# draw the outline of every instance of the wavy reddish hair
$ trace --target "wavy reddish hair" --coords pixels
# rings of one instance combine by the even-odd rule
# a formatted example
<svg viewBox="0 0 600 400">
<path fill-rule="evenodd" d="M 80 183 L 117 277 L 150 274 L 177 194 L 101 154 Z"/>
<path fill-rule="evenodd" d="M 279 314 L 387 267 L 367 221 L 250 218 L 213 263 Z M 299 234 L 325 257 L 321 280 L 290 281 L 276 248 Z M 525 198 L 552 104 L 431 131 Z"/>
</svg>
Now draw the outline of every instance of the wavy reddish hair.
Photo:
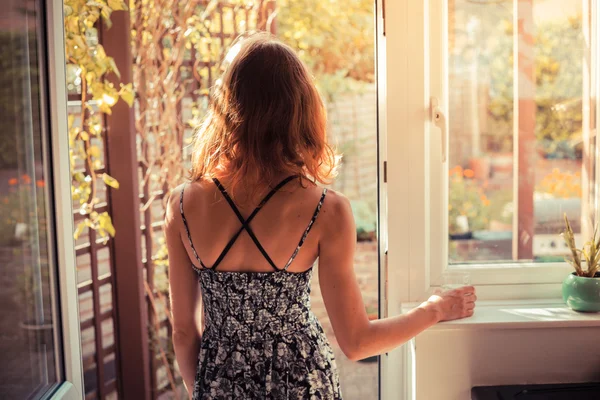
<svg viewBox="0 0 600 400">
<path fill-rule="evenodd" d="M 255 188 L 260 184 L 273 185 L 275 179 L 283 174 L 294 175 L 324 184 L 329 184 L 335 175 L 339 158 L 326 139 L 326 111 L 321 98 L 306 67 L 291 48 L 266 33 L 261 32 L 238 38 L 233 44 L 225 60 L 223 74 L 213 89 L 208 114 L 196 133 L 193 144 L 191 179 L 196 180 L 217 175 L 228 178 L 228 189 L 234 195 L 242 187 L 253 197 L 256 193 Z"/>
</svg>

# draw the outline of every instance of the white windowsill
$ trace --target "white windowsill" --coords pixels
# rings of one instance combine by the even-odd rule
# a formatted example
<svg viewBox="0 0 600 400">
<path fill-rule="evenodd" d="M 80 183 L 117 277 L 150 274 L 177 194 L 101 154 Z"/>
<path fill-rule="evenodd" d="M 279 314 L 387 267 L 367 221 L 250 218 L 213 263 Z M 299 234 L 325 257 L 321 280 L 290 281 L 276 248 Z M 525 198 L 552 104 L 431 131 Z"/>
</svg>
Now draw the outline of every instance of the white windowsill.
<svg viewBox="0 0 600 400">
<path fill-rule="evenodd" d="M 517 329 L 550 328 L 595 327 L 600 327 L 600 313 L 581 313 L 573 311 L 560 301 L 552 300 L 523 300 L 519 301 L 478 301 L 474 316 L 464 319 L 440 323 L 429 329 L 436 330 L 479 329 Z M 403 310 L 407 311 L 411 309 L 411 305 L 404 305 Z"/>
</svg>

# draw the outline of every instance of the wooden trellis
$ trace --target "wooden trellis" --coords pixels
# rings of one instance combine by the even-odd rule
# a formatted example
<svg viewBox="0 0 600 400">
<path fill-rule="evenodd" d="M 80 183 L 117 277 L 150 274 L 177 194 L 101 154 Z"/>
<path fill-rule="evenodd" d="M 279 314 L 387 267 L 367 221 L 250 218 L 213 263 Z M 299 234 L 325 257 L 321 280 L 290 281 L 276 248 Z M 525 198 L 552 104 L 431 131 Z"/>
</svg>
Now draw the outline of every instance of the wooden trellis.
<svg viewBox="0 0 600 400">
<path fill-rule="evenodd" d="M 115 238 L 105 241 L 87 228 L 79 235 L 76 245 L 86 399 L 128 398 L 145 399 L 162 397 L 169 391 L 175 399 L 181 382 L 176 369 L 170 340 L 171 326 L 169 318 L 166 258 L 162 228 L 167 193 L 185 178 L 187 154 L 185 149 L 193 132 L 193 120 L 201 118 L 207 107 L 209 90 L 219 73 L 220 64 L 227 47 L 239 34 L 249 30 L 274 30 L 274 1 L 257 1 L 154 0 L 133 2 L 131 13 L 115 12 L 112 16 L 113 28 L 100 27 L 98 39 L 121 71 L 121 81 L 134 83 L 136 94 L 135 107 L 129 108 L 122 102 L 114 106 L 112 115 L 103 119 L 103 135 L 94 143 L 103 154 L 95 172 L 100 174 L 106 171 L 120 182 L 119 190 L 107 189 L 101 181 L 97 189 L 100 202 L 94 210 L 111 213 L 117 233 Z M 80 87 L 76 84 L 70 86 L 69 109 L 77 124 L 84 114 L 81 104 Z M 74 218 L 76 224 L 85 216 L 75 213 Z M 75 167 L 89 174 L 83 163 Z"/>
<path fill-rule="evenodd" d="M 219 74 L 220 63 L 229 44 L 240 34 L 248 30 L 273 28 L 274 2 L 172 1 L 156 1 L 152 10 L 139 1 L 132 13 L 132 22 L 135 38 L 133 51 L 134 85 L 137 95 L 135 106 L 138 152 L 141 212 L 142 261 L 146 275 L 145 289 L 147 294 L 150 338 L 150 366 L 154 399 L 166 392 L 176 391 L 180 381 L 174 363 L 174 356 L 170 341 L 171 327 L 169 319 L 166 256 L 162 226 L 167 195 L 170 190 L 185 179 L 189 155 L 185 149 L 193 133 L 193 120 L 201 118 L 207 107 L 210 88 Z M 165 10 L 170 10 L 170 18 L 164 23 Z"/>
</svg>

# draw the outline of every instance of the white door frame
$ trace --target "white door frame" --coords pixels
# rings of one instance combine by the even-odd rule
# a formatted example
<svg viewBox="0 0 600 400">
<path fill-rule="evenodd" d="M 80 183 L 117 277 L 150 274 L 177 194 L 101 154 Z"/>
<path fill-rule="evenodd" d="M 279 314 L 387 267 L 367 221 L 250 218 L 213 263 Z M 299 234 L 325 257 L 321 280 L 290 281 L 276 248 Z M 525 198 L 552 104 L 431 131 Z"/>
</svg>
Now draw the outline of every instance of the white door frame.
<svg viewBox="0 0 600 400">
<path fill-rule="evenodd" d="M 58 276 L 55 280 L 54 287 L 58 287 L 60 301 L 57 306 L 60 317 L 62 337 L 55 338 L 61 345 L 56 348 L 62 352 L 64 364 L 64 375 L 59 375 L 60 385 L 53 394 L 52 399 L 75 400 L 85 398 L 84 393 L 77 283 L 73 231 L 73 215 L 71 197 L 71 177 L 69 157 L 69 147 L 67 129 L 67 102 L 63 4 L 63 0 L 45 0 L 45 28 L 47 67 L 47 91 L 49 131 L 50 142 L 46 152 L 49 156 L 54 190 L 52 201 L 54 218 L 54 237 L 56 253 L 53 258 L 58 264 Z"/>
</svg>

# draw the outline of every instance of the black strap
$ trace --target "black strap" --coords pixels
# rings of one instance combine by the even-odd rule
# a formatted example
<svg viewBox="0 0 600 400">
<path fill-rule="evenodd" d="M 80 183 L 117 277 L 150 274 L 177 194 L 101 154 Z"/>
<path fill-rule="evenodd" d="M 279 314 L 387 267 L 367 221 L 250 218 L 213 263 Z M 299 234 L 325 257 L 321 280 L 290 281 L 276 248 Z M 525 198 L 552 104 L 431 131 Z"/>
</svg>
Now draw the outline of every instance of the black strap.
<svg viewBox="0 0 600 400">
<path fill-rule="evenodd" d="M 180 198 L 180 211 L 181 215 L 187 235 L 190 247 L 196 259 L 200 265 L 204 269 L 208 269 L 199 257 L 195 248 L 193 244 L 187 221 L 184 214 L 183 201 L 184 196 L 185 182 L 182 187 Z M 197 271 L 197 269 L 192 263 L 193 268 Z"/>
<path fill-rule="evenodd" d="M 283 269 L 284 271 L 288 271 L 287 270 L 294 260 L 304 243 L 318 216 L 322 207 L 325 198 L 327 193 L 327 189 L 324 189 L 321 197 L 319 202 L 316 207 L 312 217 L 300 240 L 298 245 Z"/>
<path fill-rule="evenodd" d="M 216 268 L 226 255 L 233 245 L 243 230 L 245 230 L 263 256 L 275 270 L 280 271 L 275 264 L 259 241 L 250 227 L 249 224 L 266 203 L 269 201 L 274 194 L 289 182 L 297 176 L 289 176 L 272 189 L 253 211 L 247 219 L 244 218 L 235 204 L 225 189 L 217 178 L 212 179 L 242 224 L 241 228 L 236 233 L 227 244 L 215 263 L 211 268 Z"/>
<path fill-rule="evenodd" d="M 260 210 L 272 197 L 272 196 L 286 184 L 296 177 L 290 176 L 281 182 L 267 194 L 246 220 L 244 219 L 239 210 L 220 182 L 216 178 L 212 179 L 242 224 L 239 230 L 233 236 L 227 244 L 215 262 L 212 267 L 207 267 L 201 260 L 193 244 L 187 221 L 184 214 L 183 203 L 185 184 L 182 187 L 180 199 L 180 211 L 190 246 L 191 249 L 196 259 L 203 269 L 214 269 L 219 265 L 233 245 L 241 233 L 246 230 L 258 249 L 273 268 L 277 271 L 287 271 L 302 247 L 319 214 L 328 190 L 324 189 L 319 202 L 307 227 L 303 233 L 297 246 L 283 269 L 278 268 L 267 253 L 258 240 L 249 225 Z M 195 270 L 199 273 L 199 269 L 192 265 Z"/>
</svg>

